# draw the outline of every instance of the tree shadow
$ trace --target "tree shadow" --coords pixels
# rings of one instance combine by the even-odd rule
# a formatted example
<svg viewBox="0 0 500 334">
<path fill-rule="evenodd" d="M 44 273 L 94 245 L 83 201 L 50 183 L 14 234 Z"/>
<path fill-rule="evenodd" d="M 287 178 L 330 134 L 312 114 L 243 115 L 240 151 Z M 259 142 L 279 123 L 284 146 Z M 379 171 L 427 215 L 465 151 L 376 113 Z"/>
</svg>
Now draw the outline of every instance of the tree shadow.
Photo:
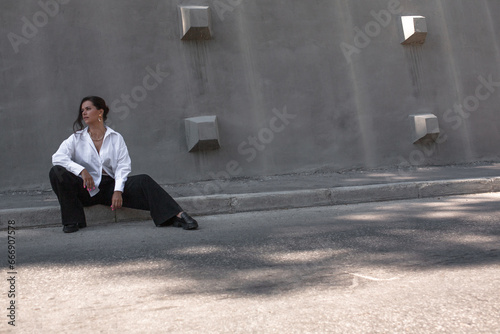
<svg viewBox="0 0 500 334">
<path fill-rule="evenodd" d="M 486 196 L 484 201 L 467 201 L 453 197 L 429 200 L 376 203 L 369 204 L 285 210 L 278 212 L 265 212 L 199 217 L 201 228 L 197 231 L 185 231 L 171 227 L 157 229 L 149 222 L 118 224 L 90 227 L 72 235 L 63 235 L 59 229 L 30 230 L 28 238 L 44 238 L 47 243 L 33 243 L 19 236 L 19 262 L 21 266 L 49 267 L 55 265 L 72 266 L 87 265 L 107 268 L 106 273 L 120 277 L 147 278 L 180 283 L 161 287 L 168 294 L 215 294 L 231 298 L 250 295 L 269 296 L 302 290 L 311 287 L 345 288 L 353 284 L 353 275 L 360 269 L 373 271 L 381 279 L 389 279 L 397 272 L 423 271 L 455 267 L 500 265 L 500 226 L 495 219 L 498 212 L 492 203 L 494 199 Z M 133 263 L 141 264 L 134 269 Z"/>
</svg>

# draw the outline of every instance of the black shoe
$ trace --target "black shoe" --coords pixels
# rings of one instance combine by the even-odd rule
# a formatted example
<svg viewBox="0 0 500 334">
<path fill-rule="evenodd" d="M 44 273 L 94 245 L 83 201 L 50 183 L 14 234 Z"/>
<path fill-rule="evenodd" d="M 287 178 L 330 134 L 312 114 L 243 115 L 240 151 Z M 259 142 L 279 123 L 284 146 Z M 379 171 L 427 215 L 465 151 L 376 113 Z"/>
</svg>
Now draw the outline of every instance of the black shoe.
<svg viewBox="0 0 500 334">
<path fill-rule="evenodd" d="M 79 228 L 78 224 L 74 224 L 72 225 L 64 225 L 63 230 L 64 233 L 71 233 L 76 232 L 80 229 Z"/>
<path fill-rule="evenodd" d="M 183 219 L 180 218 L 176 216 L 175 218 L 174 216 L 174 221 L 172 225 L 173 227 L 177 227 L 178 228 L 183 227 L 183 221 L 184 223 Z"/>
<path fill-rule="evenodd" d="M 81 228 L 86 228 L 87 226 L 86 222 L 82 223 L 79 223 L 78 226 L 81 230 Z"/>
<path fill-rule="evenodd" d="M 186 213 L 184 211 L 181 215 L 182 221 L 182 228 L 186 230 L 193 230 L 198 228 L 198 222 Z"/>
<path fill-rule="evenodd" d="M 156 226 L 159 227 L 165 227 L 169 226 L 178 227 L 182 227 L 182 219 L 176 216 L 174 216 L 163 223 Z"/>
</svg>

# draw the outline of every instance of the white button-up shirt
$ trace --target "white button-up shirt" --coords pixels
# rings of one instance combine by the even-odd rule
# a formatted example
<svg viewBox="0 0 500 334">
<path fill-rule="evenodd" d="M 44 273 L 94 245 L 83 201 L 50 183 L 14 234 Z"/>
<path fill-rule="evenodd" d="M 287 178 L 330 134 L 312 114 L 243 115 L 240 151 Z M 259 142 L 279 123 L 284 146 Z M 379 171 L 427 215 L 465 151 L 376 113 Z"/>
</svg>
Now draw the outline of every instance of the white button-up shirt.
<svg viewBox="0 0 500 334">
<path fill-rule="evenodd" d="M 90 195 L 93 196 L 99 192 L 99 187 L 102 177 L 103 170 L 110 176 L 115 179 L 115 191 L 123 191 L 128 175 L 131 170 L 131 162 L 125 142 L 122 136 L 117 132 L 106 126 L 107 131 L 105 133 L 100 151 L 98 152 L 86 128 L 73 134 L 61 144 L 58 150 L 52 157 L 52 163 L 63 167 L 75 175 L 79 176 L 83 169 L 86 169 L 93 178 L 96 188 L 90 191 Z"/>
</svg>

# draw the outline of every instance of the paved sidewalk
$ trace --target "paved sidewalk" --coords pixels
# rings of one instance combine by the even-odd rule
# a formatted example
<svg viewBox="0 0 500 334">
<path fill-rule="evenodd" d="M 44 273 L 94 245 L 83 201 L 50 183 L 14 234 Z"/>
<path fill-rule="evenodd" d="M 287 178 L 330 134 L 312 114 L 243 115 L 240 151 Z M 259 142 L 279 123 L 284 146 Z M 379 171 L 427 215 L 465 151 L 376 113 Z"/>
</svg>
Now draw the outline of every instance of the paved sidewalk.
<svg viewBox="0 0 500 334">
<path fill-rule="evenodd" d="M 164 185 L 165 189 L 179 202 L 184 209 L 194 215 L 204 215 L 293 208 L 334 205 L 455 195 L 494 192 L 500 192 L 500 163 L 478 163 L 452 166 L 393 169 L 359 170 L 331 173 L 307 173 L 283 175 L 246 179 L 208 181 L 185 184 Z M 60 215 L 57 199 L 50 189 L 40 191 L 5 193 L 0 194 L 0 229 L 5 229 L 8 220 L 16 220 L 18 228 L 60 225 Z M 149 219 L 149 214 L 144 211 L 122 209 L 115 213 L 103 205 L 85 209 L 88 220 L 94 223 L 106 223 Z"/>
</svg>

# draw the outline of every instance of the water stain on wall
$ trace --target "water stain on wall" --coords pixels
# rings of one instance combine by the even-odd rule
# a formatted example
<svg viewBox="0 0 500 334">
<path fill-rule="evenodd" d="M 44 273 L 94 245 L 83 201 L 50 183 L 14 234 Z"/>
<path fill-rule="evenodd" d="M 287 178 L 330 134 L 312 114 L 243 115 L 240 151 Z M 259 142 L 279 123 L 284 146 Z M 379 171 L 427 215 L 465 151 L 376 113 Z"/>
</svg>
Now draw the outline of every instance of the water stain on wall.
<svg viewBox="0 0 500 334">
<path fill-rule="evenodd" d="M 413 93 L 416 98 L 419 98 L 421 95 L 423 86 L 422 83 L 423 79 L 422 60 L 422 45 L 410 45 L 405 47 L 405 55 L 407 60 L 408 68 L 410 76 L 412 83 Z"/>
</svg>

